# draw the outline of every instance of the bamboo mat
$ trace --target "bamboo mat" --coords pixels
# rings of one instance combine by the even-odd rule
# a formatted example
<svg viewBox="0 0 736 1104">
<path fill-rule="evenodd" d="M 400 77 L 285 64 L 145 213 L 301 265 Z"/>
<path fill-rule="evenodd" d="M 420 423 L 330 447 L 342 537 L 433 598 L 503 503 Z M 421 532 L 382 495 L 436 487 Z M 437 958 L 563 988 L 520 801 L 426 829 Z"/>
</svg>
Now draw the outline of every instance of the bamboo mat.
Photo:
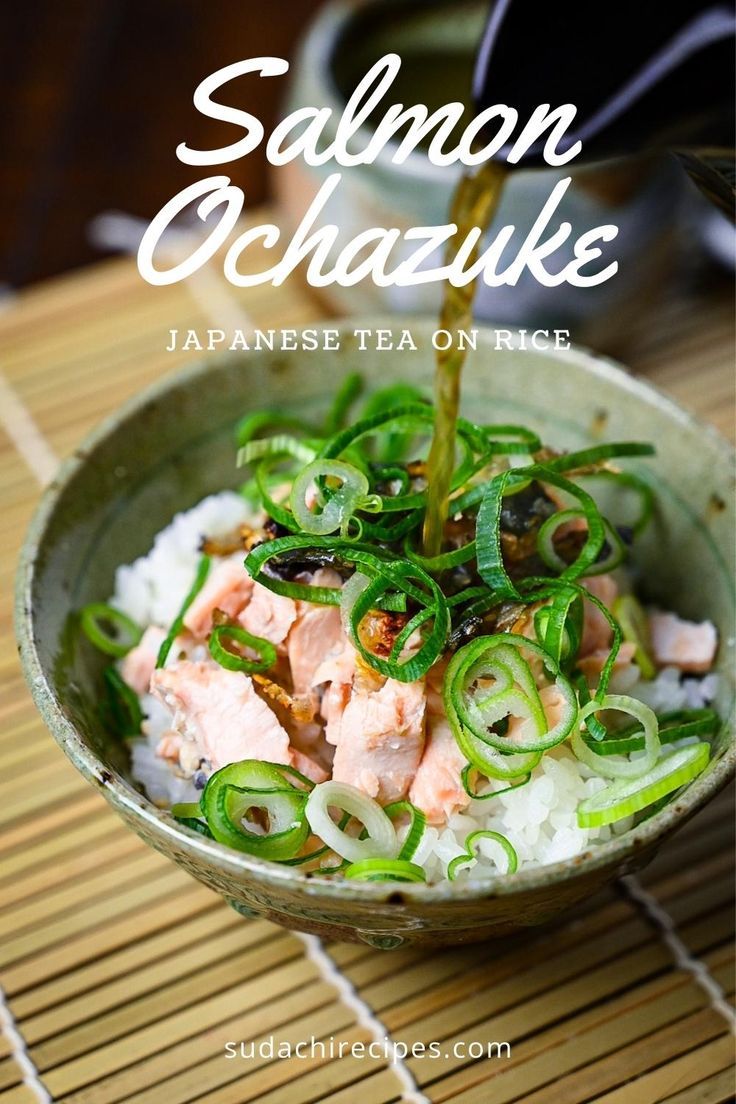
<svg viewBox="0 0 736 1104">
<path fill-rule="evenodd" d="M 5 995 L 0 1010 L 0 1104 L 23 1104 L 42 1099 L 81 1104 L 210 1102 L 214 1104 L 345 1104 L 419 1100 L 465 1104 L 577 1104 L 593 1100 L 610 1104 L 715 1104 L 734 1098 L 732 1012 L 720 995 L 733 999 L 733 795 L 723 794 L 667 845 L 641 878 L 617 885 L 551 929 L 487 946 L 431 953 L 411 950 L 383 953 L 359 946 L 322 944 L 234 914 L 213 894 L 136 840 L 66 762 L 37 718 L 19 671 L 11 625 L 11 589 L 17 551 L 42 483 L 88 429 L 129 396 L 194 354 L 165 354 L 168 330 L 252 320 L 257 326 L 297 326 L 319 317 L 320 307 L 299 287 L 255 289 L 237 297 L 212 275 L 191 287 L 151 288 L 139 279 L 132 261 L 118 259 L 49 283 L 20 296 L 0 314 L 0 485 L 3 525 L 0 558 L 0 977 Z M 733 327 L 729 289 L 673 297 L 627 332 L 627 361 L 730 435 L 733 429 Z M 225 1059 L 225 1041 L 260 1040 L 271 1034 L 278 1042 L 333 1038 L 336 1045 L 384 1037 L 405 1043 L 438 1041 L 444 1058 L 409 1058 L 394 1066 L 380 1058 Z M 512 1057 L 472 1058 L 452 1048 L 470 1042 L 508 1041 Z"/>
</svg>

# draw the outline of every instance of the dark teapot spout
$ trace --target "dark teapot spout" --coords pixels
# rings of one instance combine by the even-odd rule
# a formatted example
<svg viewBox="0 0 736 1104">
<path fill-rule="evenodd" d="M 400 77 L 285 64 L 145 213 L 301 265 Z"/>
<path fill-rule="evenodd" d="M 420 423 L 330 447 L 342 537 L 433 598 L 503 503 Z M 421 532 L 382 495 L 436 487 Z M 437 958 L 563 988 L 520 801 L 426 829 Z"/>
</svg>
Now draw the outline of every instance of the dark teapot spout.
<svg viewBox="0 0 736 1104">
<path fill-rule="evenodd" d="M 498 0 L 493 4 L 479 50 L 474 74 L 473 95 L 477 111 L 500 102 L 516 108 L 523 119 L 540 103 L 576 105 L 578 115 L 566 138 L 569 145 L 582 141 L 582 158 L 594 160 L 665 149 L 679 153 L 691 173 L 708 177 L 709 189 L 723 203 L 721 184 L 727 190 L 729 207 L 734 203 L 729 164 L 733 160 L 735 83 L 734 78 L 734 38 L 736 34 L 736 13 L 731 3 L 697 0 L 668 0 L 664 3 L 630 0 L 594 3 L 589 0 L 560 0 L 536 3 L 531 0 Z M 519 167 L 542 165 L 541 141 L 526 154 Z"/>
</svg>

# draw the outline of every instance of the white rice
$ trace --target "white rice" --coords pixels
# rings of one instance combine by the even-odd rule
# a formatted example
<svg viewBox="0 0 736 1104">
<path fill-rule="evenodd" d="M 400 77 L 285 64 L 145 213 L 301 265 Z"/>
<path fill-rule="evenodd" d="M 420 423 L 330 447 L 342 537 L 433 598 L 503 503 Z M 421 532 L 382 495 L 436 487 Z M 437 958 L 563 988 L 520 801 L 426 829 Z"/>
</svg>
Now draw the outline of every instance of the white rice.
<svg viewBox="0 0 736 1104">
<path fill-rule="evenodd" d="M 577 827 L 577 809 L 579 802 L 604 788 L 608 783 L 575 757 L 565 744 L 545 754 L 527 784 L 490 800 L 473 800 L 463 812 L 455 814 L 443 828 L 427 827 L 413 861 L 423 867 L 430 883 L 444 879 L 451 859 L 466 853 L 464 841 L 470 832 L 482 829 L 504 834 L 516 851 L 519 869 L 569 859 L 631 827 L 631 818 L 595 830 Z M 144 626 L 152 623 L 165 627 L 174 619 L 195 575 L 202 537 L 224 537 L 252 519 L 244 499 L 231 491 L 207 497 L 194 508 L 178 515 L 155 539 L 151 553 L 117 570 L 112 604 Z M 145 719 L 142 740 L 132 744 L 132 773 L 154 803 L 165 806 L 184 801 L 198 801 L 200 791 L 154 753 L 160 739 L 171 726 L 171 712 L 147 694 L 142 700 Z M 711 674 L 702 679 L 682 679 L 676 668 L 666 668 L 653 681 L 631 680 L 631 672 L 623 672 L 611 686 L 612 691 L 630 693 L 658 711 L 697 707 L 711 703 L 717 691 L 717 676 Z M 483 839 L 477 848 L 477 860 L 461 869 L 458 878 L 476 880 L 507 869 L 507 856 L 498 843 Z M 502 782 L 488 786 L 488 791 L 504 789 Z"/>
<path fill-rule="evenodd" d="M 172 522 L 157 535 L 152 550 L 132 564 L 119 567 L 116 572 L 115 591 L 110 603 L 144 627 L 151 624 L 167 626 L 173 621 L 192 583 L 200 556 L 200 544 L 203 537 L 214 538 L 225 537 L 249 520 L 249 510 L 242 496 L 234 492 L 226 491 L 207 497 L 190 510 L 176 515 Z"/>
</svg>

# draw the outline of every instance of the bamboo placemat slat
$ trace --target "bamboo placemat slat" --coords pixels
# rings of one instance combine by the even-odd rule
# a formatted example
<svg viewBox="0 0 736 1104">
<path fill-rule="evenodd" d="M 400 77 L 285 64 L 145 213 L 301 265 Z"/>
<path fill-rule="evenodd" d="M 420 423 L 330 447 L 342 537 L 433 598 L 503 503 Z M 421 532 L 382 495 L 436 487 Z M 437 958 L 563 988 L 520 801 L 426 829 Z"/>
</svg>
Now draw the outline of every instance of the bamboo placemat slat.
<svg viewBox="0 0 736 1104">
<path fill-rule="evenodd" d="M 127 832 L 59 754 L 37 718 L 19 673 L 12 634 L 10 591 L 18 548 L 39 490 L 28 439 L 14 442 L 0 430 L 0 477 L 5 539 L 0 550 L 0 764 L 0 978 L 14 1024 L 0 1036 L 0 1104 L 28 1104 L 39 1099 L 26 1063 L 31 1062 L 51 1099 L 78 1104 L 227 1102 L 383 1104 L 402 1099 L 402 1080 L 384 1059 L 225 1060 L 224 1041 L 244 1039 L 368 1041 L 373 1037 L 299 938 L 261 921 L 246 921 Z M 579 1104 L 593 1100 L 621 1104 L 717 1104 L 733 1096 L 733 1041 L 728 1024 L 690 972 L 678 967 L 651 916 L 614 886 L 551 929 L 479 947 L 431 953 L 408 949 L 385 955 L 363 946 L 327 946 L 331 961 L 393 1040 L 409 1043 L 509 1040 L 511 1058 L 408 1059 L 404 1065 L 427 1100 L 470 1104 Z M 129 260 L 109 261 L 24 293 L 0 315 L 0 373 L 45 443 L 58 458 L 68 454 L 95 423 L 151 381 L 199 353 L 165 354 L 169 330 L 212 326 L 207 289 L 194 296 L 184 285 L 155 289 L 143 284 Z M 731 998 L 733 987 L 732 796 L 719 797 L 665 848 L 638 882 L 674 923 L 680 942 Z M 624 354 L 633 366 L 732 436 L 733 319 L 726 293 L 713 289 L 700 300 L 672 296 L 628 332 Z M 320 316 L 320 307 L 297 283 L 278 290 L 258 288 L 242 294 L 220 286 L 228 310 L 263 328 L 304 325 Z"/>
</svg>

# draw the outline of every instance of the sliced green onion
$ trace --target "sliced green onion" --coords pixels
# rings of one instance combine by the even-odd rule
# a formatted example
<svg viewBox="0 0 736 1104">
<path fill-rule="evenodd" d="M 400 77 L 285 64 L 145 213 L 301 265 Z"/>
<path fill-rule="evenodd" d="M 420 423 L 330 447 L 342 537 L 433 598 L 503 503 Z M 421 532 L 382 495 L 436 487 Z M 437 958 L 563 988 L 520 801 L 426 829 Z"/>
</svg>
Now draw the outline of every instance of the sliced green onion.
<svg viewBox="0 0 736 1104">
<path fill-rule="evenodd" d="M 293 787 L 296 783 L 296 788 L 302 790 L 309 792 L 314 788 L 315 783 L 309 778 L 290 764 L 270 764 L 282 777 L 285 785 Z"/>
<path fill-rule="evenodd" d="M 200 802 L 189 802 L 185 803 L 177 803 L 171 806 L 170 812 L 176 819 L 195 819 L 202 818 L 204 815 L 202 811 Z"/>
<path fill-rule="evenodd" d="M 663 745 L 694 737 L 711 737 L 716 733 L 720 724 L 720 718 L 714 710 L 706 708 L 687 710 L 680 710 L 664 713 L 658 715 L 660 741 Z M 645 744 L 644 736 L 640 724 L 634 723 L 593 745 L 593 749 L 600 755 L 626 755 L 644 750 Z"/>
<path fill-rule="evenodd" d="M 242 449 L 265 429 L 278 429 L 303 432 L 309 435 L 314 432 L 310 426 L 302 420 L 293 416 L 286 415 L 279 411 L 259 411 L 245 416 L 237 425 L 235 433 L 237 445 Z"/>
<path fill-rule="evenodd" d="M 434 580 L 418 566 L 402 561 L 380 564 L 376 576 L 355 597 L 349 617 L 349 633 L 352 644 L 369 665 L 386 677 L 405 682 L 412 682 L 422 677 L 442 654 L 449 630 L 449 611 L 440 588 Z M 421 605 L 420 612 L 399 635 L 388 660 L 375 654 L 363 644 L 360 634 L 361 621 L 377 607 L 378 601 L 385 600 L 389 591 L 406 594 Z M 399 658 L 398 651 L 415 627 L 431 618 L 433 627 L 426 633 L 418 650 L 403 660 Z"/>
<path fill-rule="evenodd" d="M 288 860 L 283 860 L 284 865 L 299 866 L 312 862 L 328 854 L 334 854 L 328 846 L 324 844 L 322 846 L 310 852 Z M 344 829 L 351 819 L 350 814 L 344 813 L 339 823 L 340 829 Z M 330 868 L 330 872 L 340 869 L 346 864 L 346 860 L 341 860 L 340 864 L 333 868 Z M 312 782 L 311 789 L 314 785 Z"/>
<path fill-rule="evenodd" d="M 466 793 L 473 801 L 484 801 L 501 796 L 501 795 L 523 787 L 529 783 L 531 779 L 531 774 L 522 775 L 519 781 L 513 782 L 509 785 L 499 790 L 491 791 L 480 795 L 473 787 L 470 780 L 470 774 L 474 771 L 483 777 L 483 772 L 479 771 L 478 768 L 469 763 L 463 769 L 461 773 L 461 782 Z M 487 780 L 499 780 L 490 778 Z"/>
<path fill-rule="evenodd" d="M 660 753 L 661 744 L 658 733 L 658 721 L 655 713 L 642 702 L 627 695 L 606 695 L 601 701 L 595 700 L 590 702 L 580 710 L 579 721 L 582 724 L 588 716 L 604 709 L 616 710 L 633 716 L 643 727 L 644 755 L 638 760 L 616 760 L 597 753 L 583 738 L 579 731 L 574 732 L 570 743 L 577 758 L 593 769 L 599 775 L 613 779 L 622 778 L 627 779 L 638 778 L 652 769 Z"/>
<path fill-rule="evenodd" d="M 350 448 L 367 437 L 390 430 L 404 435 L 417 432 L 430 433 L 434 424 L 434 410 L 428 405 L 413 403 L 398 406 L 362 419 L 339 433 L 323 446 L 319 456 L 326 459 L 338 459 Z M 479 430 L 464 419 L 459 419 L 457 425 L 458 442 L 464 454 L 453 476 L 451 490 L 456 490 L 463 485 L 478 467 L 477 450 L 486 448 L 485 441 L 479 438 Z M 392 512 L 417 509 L 426 505 L 427 491 L 423 491 L 395 496 L 382 495 L 382 510 Z"/>
<path fill-rule="evenodd" d="M 568 472 L 587 467 L 615 458 L 651 456 L 656 454 L 656 449 L 652 444 L 645 442 L 609 442 L 562 455 L 545 461 L 545 467 L 556 472 Z"/>
<path fill-rule="evenodd" d="M 291 532 L 298 532 L 299 526 L 291 511 L 280 502 L 276 501 L 272 494 L 272 489 L 280 489 L 284 483 L 288 483 L 294 478 L 294 473 L 274 472 L 274 467 L 283 465 L 286 458 L 282 455 L 266 456 L 256 466 L 254 476 L 256 486 L 263 510 L 279 525 Z"/>
<path fill-rule="evenodd" d="M 397 383 L 378 390 L 368 397 L 361 412 L 361 420 L 393 411 L 400 406 L 420 404 L 425 405 L 425 399 L 420 390 L 406 383 Z M 383 439 L 376 441 L 372 450 L 378 463 L 388 463 L 400 461 L 407 455 L 415 440 L 415 434 L 389 432 Z"/>
<path fill-rule="evenodd" d="M 424 508 L 410 510 L 403 516 L 399 516 L 397 520 L 389 521 L 396 516 L 390 513 L 382 521 L 379 514 L 377 520 L 363 519 L 363 533 L 365 537 L 389 544 L 393 544 L 403 539 L 406 535 L 419 527 L 422 521 Z"/>
<path fill-rule="evenodd" d="M 355 880 L 368 881 L 395 881 L 409 883 L 421 883 L 426 882 L 426 876 L 422 867 L 402 859 L 371 858 L 359 861 L 348 866 L 344 871 L 345 877 Z"/>
<path fill-rule="evenodd" d="M 319 459 L 307 465 L 293 483 L 290 498 L 291 511 L 302 530 L 308 533 L 323 536 L 340 531 L 342 538 L 347 538 L 350 523 L 358 511 L 364 510 L 375 512 L 381 508 L 381 496 L 369 494 L 370 486 L 365 474 L 353 466 L 342 461 Z M 322 510 L 316 513 L 306 505 L 306 497 L 312 488 L 316 490 Z M 336 489 L 329 489 L 328 496 L 320 485 L 324 479 L 341 480 L 341 485 Z"/>
<path fill-rule="evenodd" d="M 558 666 L 570 663 L 577 655 L 581 644 L 583 615 L 582 601 L 577 590 L 573 587 L 563 586 L 555 594 L 551 603 L 538 609 L 534 616 L 535 633 L 540 644 Z"/>
<path fill-rule="evenodd" d="M 602 479 L 608 482 L 612 482 L 635 492 L 639 500 L 639 506 L 638 513 L 630 520 L 619 524 L 626 524 L 631 530 L 633 537 L 639 536 L 646 527 L 653 516 L 655 505 L 655 494 L 652 488 L 645 480 L 635 473 L 627 471 L 617 471 L 604 468 L 597 471 L 576 474 L 576 480 L 583 479 Z"/>
<path fill-rule="evenodd" d="M 144 717 L 138 696 L 124 680 L 116 668 L 111 665 L 104 670 L 103 675 L 106 686 L 110 711 L 115 729 L 118 735 L 124 738 L 140 734 Z"/>
<path fill-rule="evenodd" d="M 209 653 L 219 665 L 227 670 L 251 674 L 265 672 L 275 665 L 277 658 L 276 648 L 271 642 L 250 633 L 240 626 L 228 625 L 220 625 L 213 628 L 209 641 Z M 253 660 L 235 653 L 225 647 L 224 640 L 231 640 L 256 652 L 260 658 Z"/>
<path fill-rule="evenodd" d="M 402 815 L 408 815 L 410 819 L 408 832 L 398 854 L 398 859 L 407 861 L 412 859 L 422 839 L 426 826 L 426 817 L 422 810 L 407 800 L 399 800 L 384 807 L 384 811 L 390 819 Z"/>
<path fill-rule="evenodd" d="M 160 647 L 156 662 L 156 669 L 162 668 L 165 664 L 175 639 L 182 630 L 185 616 L 190 606 L 201 590 L 207 578 L 210 567 L 210 558 L 204 554 L 200 559 L 192 586 L 186 596 L 179 611 L 172 624 L 166 637 Z"/>
<path fill-rule="evenodd" d="M 586 719 L 585 723 L 589 736 L 594 740 L 598 742 L 603 742 L 606 738 L 608 734 L 606 728 L 597 718 L 593 712 Z M 579 672 L 572 677 L 573 684 L 576 689 L 580 706 L 582 707 L 590 703 L 592 699 L 586 678 L 581 672 Z"/>
<path fill-rule="evenodd" d="M 466 603 L 473 602 L 480 598 L 488 598 L 492 597 L 492 593 L 485 584 L 473 587 L 467 587 L 453 595 L 446 597 L 447 606 L 453 608 Z M 466 611 L 462 611 L 464 617 Z"/>
<path fill-rule="evenodd" d="M 588 528 L 587 538 L 575 562 L 564 569 L 560 576 L 561 581 L 573 580 L 585 572 L 596 560 L 604 543 L 605 531 L 603 520 L 593 499 L 581 488 L 543 465 L 532 466 L 507 470 L 494 477 L 488 484 L 478 514 L 476 529 L 477 561 L 479 575 L 499 598 L 520 600 L 522 595 L 507 573 L 503 560 L 500 520 L 504 496 L 521 480 L 531 478 L 553 485 L 578 500 Z"/>
<path fill-rule="evenodd" d="M 408 536 L 404 542 L 404 553 L 408 559 L 422 567 L 426 571 L 434 574 L 470 562 L 476 555 L 475 541 L 471 541 L 459 548 L 439 554 L 433 557 L 426 557 L 413 548 Z"/>
<path fill-rule="evenodd" d="M 342 628 L 347 637 L 350 633 L 350 628 L 353 608 L 359 596 L 370 583 L 370 576 L 356 570 L 353 575 L 347 580 L 342 589 L 340 600 L 340 609 Z"/>
<path fill-rule="evenodd" d="M 681 748 L 661 757 L 654 767 L 635 779 L 620 780 L 580 803 L 577 812 L 578 825 L 582 828 L 594 828 L 609 824 L 634 814 L 690 782 L 705 769 L 710 757 L 710 746 L 705 742 Z"/>
<path fill-rule="evenodd" d="M 237 456 L 237 466 L 242 467 L 262 459 L 271 458 L 280 458 L 288 456 L 305 464 L 311 463 L 318 452 L 315 448 L 303 441 L 287 435 L 280 435 L 271 438 L 261 439 L 250 442 L 239 450 Z"/>
<path fill-rule="evenodd" d="M 126 655 L 141 639 L 143 631 L 130 617 L 106 603 L 96 602 L 84 606 L 80 612 L 80 623 L 82 630 L 88 639 L 97 649 L 110 656 L 120 658 Z M 105 624 L 113 629 L 113 634 L 105 630 Z"/>
<path fill-rule="evenodd" d="M 460 868 L 468 863 L 476 860 L 475 847 L 481 839 L 489 839 L 500 845 L 507 859 L 507 870 L 503 873 L 510 874 L 515 873 L 518 867 L 518 857 L 514 848 L 508 839 L 501 834 L 490 830 L 478 830 L 470 833 L 466 838 L 465 842 L 466 854 L 459 855 L 452 859 L 448 865 L 447 872 L 447 878 L 451 881 L 455 880 Z"/>
<path fill-rule="evenodd" d="M 557 530 L 561 525 L 574 521 L 581 520 L 587 521 L 586 511 L 571 508 L 559 511 L 544 521 L 540 527 L 537 536 L 537 549 L 544 563 L 553 570 L 564 573 L 574 567 L 578 563 L 568 564 L 558 554 L 554 545 L 554 537 Z M 602 518 L 605 531 L 605 540 L 610 550 L 603 560 L 599 559 L 585 569 L 585 575 L 595 575 L 613 571 L 626 557 L 626 549 L 620 536 L 606 518 Z"/>
<path fill-rule="evenodd" d="M 197 818 L 191 818 L 180 816 L 175 816 L 175 818 L 181 825 L 190 829 L 209 839 L 215 839 L 206 822 Z"/>
<path fill-rule="evenodd" d="M 634 659 L 640 670 L 642 678 L 649 681 L 656 676 L 656 667 L 652 658 L 651 642 L 646 614 L 637 599 L 632 595 L 621 595 L 615 601 L 613 607 L 613 613 L 620 625 L 624 640 L 634 644 L 635 648 Z"/>
<path fill-rule="evenodd" d="M 461 749 L 471 763 L 491 777 L 499 777 L 498 771 L 479 761 L 478 750 L 468 736 L 500 752 L 524 753 L 537 755 L 563 741 L 572 730 L 578 713 L 577 699 L 571 685 L 552 658 L 540 646 L 517 634 L 503 633 L 473 640 L 457 652 L 448 665 L 444 685 L 444 697 L 446 712 Z M 563 702 L 562 718 L 550 729 L 532 670 L 523 653 L 529 654 L 548 671 Z M 525 719 L 521 733 L 513 741 L 496 733 L 495 726 L 513 716 Z M 517 764 L 517 774 L 528 773 L 536 763 Z M 484 684 L 491 680 L 489 690 Z"/>
<path fill-rule="evenodd" d="M 492 455 L 530 455 L 542 449 L 542 442 L 536 433 L 523 426 L 511 424 L 484 425 L 477 427 L 483 437 L 487 439 L 488 448 Z"/>
<path fill-rule="evenodd" d="M 201 805 L 209 828 L 215 839 L 236 849 L 265 859 L 280 860 L 293 858 L 299 853 L 309 836 L 309 827 L 305 815 L 306 792 L 286 784 L 278 765 L 254 760 L 247 760 L 225 766 L 209 777 L 201 798 Z M 268 815 L 268 831 L 253 831 L 242 822 L 250 809 L 257 809 Z"/>
<path fill-rule="evenodd" d="M 379 569 L 383 560 L 394 561 L 395 557 L 389 552 L 365 543 L 344 541 L 336 537 L 313 537 L 300 534 L 295 534 L 259 544 L 249 552 L 245 560 L 245 566 L 250 576 L 275 593 L 316 604 L 340 605 L 343 587 L 319 587 L 309 584 L 283 580 L 274 575 L 268 574 L 263 570 L 270 560 L 282 558 L 299 560 L 303 554 L 313 554 L 322 565 L 337 562 L 342 566 L 364 566 L 372 574 Z"/>
<path fill-rule="evenodd" d="M 345 783 L 330 780 L 315 786 L 307 799 L 305 810 L 306 818 L 313 833 L 340 856 L 353 862 L 371 858 L 395 858 L 399 850 L 395 829 L 391 820 L 379 804 L 356 788 Z M 358 839 L 342 830 L 330 815 L 330 808 L 339 809 L 341 813 L 347 813 L 363 824 L 367 832 L 367 839 Z"/>
<path fill-rule="evenodd" d="M 347 420 L 350 409 L 362 392 L 364 384 L 362 377 L 359 373 L 351 373 L 346 376 L 336 392 L 330 408 L 325 418 L 323 430 L 324 436 L 328 438 L 332 436 L 342 428 Z"/>
</svg>

